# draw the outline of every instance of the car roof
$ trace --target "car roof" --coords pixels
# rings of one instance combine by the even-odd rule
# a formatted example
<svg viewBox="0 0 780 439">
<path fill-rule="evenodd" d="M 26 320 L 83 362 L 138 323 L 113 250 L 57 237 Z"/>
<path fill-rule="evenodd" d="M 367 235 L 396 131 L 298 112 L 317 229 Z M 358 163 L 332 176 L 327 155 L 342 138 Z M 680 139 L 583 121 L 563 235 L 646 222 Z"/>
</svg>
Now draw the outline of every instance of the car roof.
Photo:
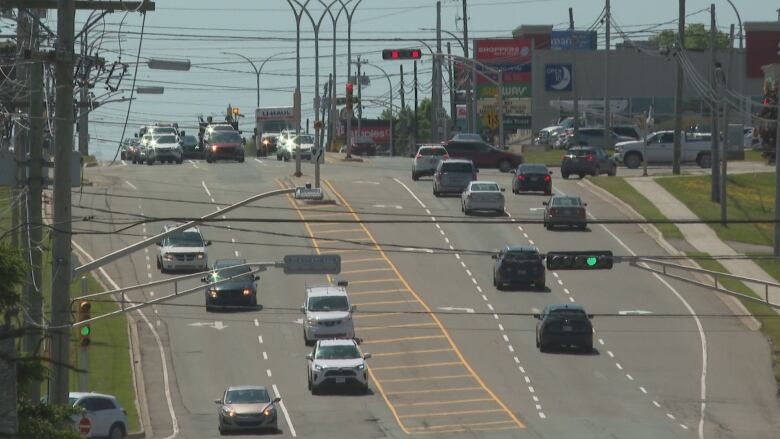
<svg viewBox="0 0 780 439">
<path fill-rule="evenodd" d="M 443 165 L 449 163 L 467 163 L 473 165 L 473 163 L 471 160 L 465 159 L 450 159 L 439 162 Z"/>
<path fill-rule="evenodd" d="M 582 305 L 574 303 L 570 303 L 568 304 L 550 304 L 545 306 L 545 311 L 549 312 L 550 311 L 566 309 L 575 310 L 586 311 Z"/>
<path fill-rule="evenodd" d="M 344 287 L 338 286 L 327 285 L 325 286 L 319 286 L 307 287 L 307 295 L 311 297 L 330 296 L 347 296 L 346 290 Z"/>
<path fill-rule="evenodd" d="M 533 253 L 538 253 L 539 251 L 537 247 L 530 245 L 506 245 L 504 249 L 507 252 L 512 252 Z"/>
<path fill-rule="evenodd" d="M 476 184 L 490 184 L 498 186 L 498 183 L 494 181 L 480 180 L 477 180 L 469 182 L 469 186 Z"/>
<path fill-rule="evenodd" d="M 354 339 L 324 339 L 319 341 L 319 346 L 358 346 Z"/>
<path fill-rule="evenodd" d="M 109 398 L 115 400 L 116 400 L 116 397 L 112 395 L 92 392 L 69 392 L 69 398 L 77 398 L 79 399 L 85 397 L 100 397 Z"/>
<path fill-rule="evenodd" d="M 227 387 L 227 390 L 268 390 L 267 386 L 261 385 L 231 385 Z"/>
<path fill-rule="evenodd" d="M 221 268 L 246 264 L 246 259 L 217 259 L 214 263 L 214 268 Z"/>
<path fill-rule="evenodd" d="M 551 196 L 551 199 L 577 199 L 582 200 L 582 198 L 578 196 L 574 195 L 560 195 L 556 194 Z"/>
<path fill-rule="evenodd" d="M 186 229 L 179 232 L 195 232 L 200 233 L 199 227 L 195 226 Z M 165 231 L 167 231 L 174 228 L 178 226 L 179 225 L 166 225 L 164 228 Z"/>
<path fill-rule="evenodd" d="M 439 148 L 444 149 L 444 146 L 440 144 L 421 144 L 417 145 L 418 149 L 425 148 Z"/>
</svg>

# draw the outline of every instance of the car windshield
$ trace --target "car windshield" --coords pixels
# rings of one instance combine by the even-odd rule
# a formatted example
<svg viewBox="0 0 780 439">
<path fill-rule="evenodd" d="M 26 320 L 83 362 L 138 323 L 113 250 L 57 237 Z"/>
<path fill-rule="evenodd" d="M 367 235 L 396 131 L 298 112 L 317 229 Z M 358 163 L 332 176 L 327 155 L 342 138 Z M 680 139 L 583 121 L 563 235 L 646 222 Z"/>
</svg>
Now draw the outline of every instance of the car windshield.
<svg viewBox="0 0 780 439">
<path fill-rule="evenodd" d="M 203 247 L 204 243 L 201 235 L 199 232 L 191 231 L 186 231 L 171 235 L 168 239 L 169 239 L 170 245 L 174 246 L 187 247 Z"/>
<path fill-rule="evenodd" d="M 559 308 L 561 309 L 554 309 L 550 310 L 548 314 L 548 318 L 561 319 L 587 319 L 587 314 L 581 309 Z"/>
<path fill-rule="evenodd" d="M 308 308 L 309 311 L 346 311 L 350 308 L 346 296 L 316 296 L 309 299 Z"/>
<path fill-rule="evenodd" d="M 214 272 L 213 277 L 216 278 L 229 278 L 243 274 L 251 272 L 251 266 L 245 265 L 238 265 L 226 267 L 218 267 L 214 266 L 215 270 L 220 270 Z M 245 279 L 250 276 L 241 276 L 240 280 L 241 279 Z"/>
<path fill-rule="evenodd" d="M 312 136 L 308 135 L 302 135 L 297 138 L 296 137 L 295 143 L 298 144 L 312 144 L 314 143 L 314 139 Z"/>
<path fill-rule="evenodd" d="M 442 156 L 448 153 L 446 151 L 444 148 L 420 148 L 419 153 L 420 155 L 425 156 Z"/>
<path fill-rule="evenodd" d="M 158 136 L 156 139 L 157 143 L 177 143 L 177 139 L 176 136 L 172 135 L 161 135 L 163 136 Z"/>
<path fill-rule="evenodd" d="M 449 162 L 451 163 L 446 163 L 442 166 L 441 170 L 444 172 L 466 172 L 470 173 L 474 171 L 470 163 L 456 162 Z"/>
<path fill-rule="evenodd" d="M 471 187 L 471 191 L 500 191 L 499 186 L 495 183 L 472 183 Z"/>
<path fill-rule="evenodd" d="M 214 132 L 211 137 L 212 142 L 225 142 L 240 143 L 241 139 L 240 135 L 236 132 L 232 131 L 223 131 L 219 132 Z"/>
<path fill-rule="evenodd" d="M 355 359 L 361 357 L 357 347 L 353 345 L 337 345 L 333 346 L 320 346 L 316 352 L 315 359 Z"/>
<path fill-rule="evenodd" d="M 198 141 L 196 137 L 192 135 L 187 135 L 183 137 L 182 142 L 183 144 L 188 145 L 195 145 L 199 142 Z"/>
<path fill-rule="evenodd" d="M 73 406 L 78 400 L 78 398 L 70 397 L 69 400 L 69 406 Z"/>
<path fill-rule="evenodd" d="M 540 174 L 548 174 L 548 168 L 543 165 L 524 165 L 520 167 L 519 173 Z"/>
<path fill-rule="evenodd" d="M 224 403 L 227 404 L 251 404 L 266 403 L 270 402 L 270 397 L 266 389 L 239 389 L 235 390 L 228 390 Z"/>
<path fill-rule="evenodd" d="M 552 206 L 581 206 L 583 201 L 578 197 L 556 197 L 552 199 Z"/>
</svg>

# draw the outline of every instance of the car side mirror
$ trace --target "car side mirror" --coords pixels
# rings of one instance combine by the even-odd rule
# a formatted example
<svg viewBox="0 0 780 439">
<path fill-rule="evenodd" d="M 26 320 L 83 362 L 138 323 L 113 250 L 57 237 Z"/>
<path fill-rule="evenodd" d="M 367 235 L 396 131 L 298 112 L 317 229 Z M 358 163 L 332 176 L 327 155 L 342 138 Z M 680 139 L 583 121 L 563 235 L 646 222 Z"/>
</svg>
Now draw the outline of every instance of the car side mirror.
<svg viewBox="0 0 780 439">
<path fill-rule="evenodd" d="M 281 398 L 279 397 L 277 397 L 272 400 L 273 405 L 274 404 L 279 404 L 277 403 L 281 402 Z"/>
<path fill-rule="evenodd" d="M 355 312 L 357 308 L 357 305 L 351 305 L 350 310 L 350 312 Z"/>
<path fill-rule="evenodd" d="M 206 276 L 203 277 L 199 280 L 203 283 L 208 283 L 208 280 Z"/>
<path fill-rule="evenodd" d="M 589 314 L 587 315 L 588 319 L 593 319 L 594 317 L 594 315 L 593 314 Z"/>
<path fill-rule="evenodd" d="M 500 188 L 501 193 L 502 192 L 505 192 L 506 190 L 506 188 Z"/>
<path fill-rule="evenodd" d="M 306 354 L 305 357 L 307 360 L 311 360 L 313 359 L 313 355 L 310 353 L 308 354 Z"/>
<path fill-rule="evenodd" d="M 162 242 L 160 241 L 159 241 L 155 243 L 155 245 L 160 247 L 162 246 Z"/>
<path fill-rule="evenodd" d="M 553 175 L 553 171 L 549 171 L 549 175 Z"/>
<path fill-rule="evenodd" d="M 222 404 L 222 399 L 215 399 L 214 402 L 216 404 Z"/>
<path fill-rule="evenodd" d="M 490 256 L 492 257 L 490 258 L 494 259 L 498 259 L 498 255 L 496 254 L 494 254 Z"/>
<path fill-rule="evenodd" d="M 535 319 L 540 320 L 541 318 L 541 314 L 537 313 L 534 313 L 533 316 Z"/>
<path fill-rule="evenodd" d="M 207 240 L 205 243 L 205 246 L 210 246 L 212 245 L 212 241 L 211 240 Z"/>
<path fill-rule="evenodd" d="M 372 356 L 372 354 L 368 353 L 366 353 L 363 355 L 363 359 L 366 360 L 371 358 Z"/>
<path fill-rule="evenodd" d="M 255 281 L 260 280 L 260 276 L 259 275 L 255 275 L 254 278 Z"/>
<path fill-rule="evenodd" d="M 301 313 L 305 313 L 304 314 L 306 313 L 306 308 L 305 306 L 301 306 L 300 309 Z"/>
<path fill-rule="evenodd" d="M 515 169 L 511 169 L 513 170 L 510 170 L 511 175 L 512 174 L 516 174 L 516 170 Z"/>
<path fill-rule="evenodd" d="M 550 203 L 546 202 L 541 203 L 545 206 L 549 206 L 547 205 Z"/>
</svg>

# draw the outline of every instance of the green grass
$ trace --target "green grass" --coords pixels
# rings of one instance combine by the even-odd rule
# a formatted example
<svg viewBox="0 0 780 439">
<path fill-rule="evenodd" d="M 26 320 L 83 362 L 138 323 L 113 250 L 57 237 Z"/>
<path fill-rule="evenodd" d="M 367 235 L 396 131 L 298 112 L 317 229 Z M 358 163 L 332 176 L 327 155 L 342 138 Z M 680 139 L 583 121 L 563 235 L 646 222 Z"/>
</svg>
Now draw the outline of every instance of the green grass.
<svg viewBox="0 0 780 439">
<path fill-rule="evenodd" d="M 729 220 L 768 220 L 773 218 L 774 189 L 775 173 L 749 173 L 731 175 L 728 179 L 728 196 L 727 203 Z M 720 205 L 710 201 L 710 176 L 705 176 L 658 178 L 657 182 L 694 212 L 700 219 L 720 220 Z M 726 226 L 718 224 L 709 224 L 722 240 L 762 245 L 772 245 L 773 223 L 744 224 L 730 224 Z"/>
<path fill-rule="evenodd" d="M 540 163 L 549 166 L 560 166 L 562 157 L 566 152 L 563 150 L 533 150 L 522 153 L 523 157 L 525 163 Z"/>
<path fill-rule="evenodd" d="M 589 180 L 593 183 L 606 190 L 629 205 L 647 220 L 666 220 L 667 218 L 645 197 L 621 177 L 596 177 Z M 654 224 L 666 239 L 682 239 L 683 237 L 679 229 L 673 224 Z"/>
<path fill-rule="evenodd" d="M 765 160 L 762 156 L 760 151 L 755 150 L 751 149 L 747 149 L 746 148 L 745 153 L 744 161 L 753 161 L 764 162 Z"/>
<path fill-rule="evenodd" d="M 773 371 L 776 381 L 780 382 L 780 319 L 775 311 L 771 308 L 763 304 L 750 300 L 739 298 L 739 299 L 747 309 L 761 324 L 761 330 L 769 340 L 770 344 Z M 720 281 L 723 286 L 729 290 L 753 297 L 758 297 L 754 292 L 743 283 L 733 279 L 725 278 L 721 278 Z M 718 262 L 713 260 L 698 259 L 697 262 L 701 267 L 709 270 L 727 273 L 729 272 Z M 765 270 L 768 266 L 770 274 L 777 279 L 780 274 L 780 265 L 777 261 L 763 260 L 756 260 Z M 704 253 L 688 252 L 688 256 L 707 256 Z M 772 265 L 764 265 L 769 262 Z"/>
</svg>

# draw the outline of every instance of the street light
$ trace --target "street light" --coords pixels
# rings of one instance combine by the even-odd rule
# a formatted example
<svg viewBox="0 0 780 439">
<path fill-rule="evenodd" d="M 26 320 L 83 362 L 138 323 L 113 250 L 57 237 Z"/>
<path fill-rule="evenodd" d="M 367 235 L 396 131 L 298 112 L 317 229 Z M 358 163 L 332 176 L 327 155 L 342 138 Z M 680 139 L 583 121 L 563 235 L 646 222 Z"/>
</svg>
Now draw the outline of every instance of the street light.
<svg viewBox="0 0 780 439">
<path fill-rule="evenodd" d="M 334 120 L 337 120 L 336 113 L 336 88 L 337 80 L 336 71 L 337 73 L 336 62 L 337 22 L 339 17 L 345 10 L 344 3 L 341 3 L 342 6 L 334 16 L 333 11 L 326 9 L 326 11 L 331 18 L 333 34 L 332 43 L 332 79 L 331 90 L 332 98 L 330 104 L 330 111 L 328 119 L 328 145 L 332 144 L 335 129 Z M 324 0 L 318 0 L 321 4 L 325 5 Z M 348 5 L 353 0 L 347 0 Z"/>
<path fill-rule="evenodd" d="M 311 0 L 307 0 L 302 4 L 297 0 L 287 0 L 288 3 L 293 11 L 296 23 L 296 86 L 294 94 L 295 130 L 296 134 L 296 139 L 300 134 L 300 115 L 301 111 L 300 104 L 301 97 L 300 92 L 300 22 L 306 7 Z M 300 149 L 300 142 L 297 143 L 296 150 L 296 165 L 295 176 L 299 178 L 302 174 L 301 170 Z M 293 2 L 301 8 L 300 12 L 294 7 Z"/>
<path fill-rule="evenodd" d="M 347 5 L 342 0 L 338 0 L 344 9 L 347 17 L 348 27 L 348 39 L 347 37 L 348 49 L 347 53 L 348 57 L 348 69 L 347 80 L 351 79 L 351 65 L 352 61 L 351 54 L 351 29 L 352 19 L 357 8 L 362 1 L 363 0 L 357 0 L 357 1 L 349 12 L 347 9 Z M 351 154 L 351 143 L 350 145 L 352 115 L 350 111 L 347 115 L 347 124 L 345 137 L 346 145 L 346 154 L 349 158 Z"/>
</svg>

